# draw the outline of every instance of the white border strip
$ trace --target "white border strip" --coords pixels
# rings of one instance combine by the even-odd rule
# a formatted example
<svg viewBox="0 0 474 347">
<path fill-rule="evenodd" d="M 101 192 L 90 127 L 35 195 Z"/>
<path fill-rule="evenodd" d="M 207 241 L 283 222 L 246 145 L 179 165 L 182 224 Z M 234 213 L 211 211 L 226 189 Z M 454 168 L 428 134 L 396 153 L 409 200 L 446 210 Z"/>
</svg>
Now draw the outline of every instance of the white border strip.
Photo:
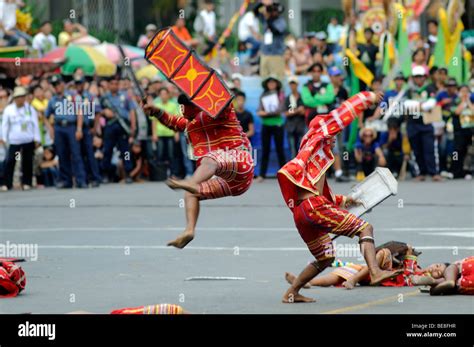
<svg viewBox="0 0 474 347">
<path fill-rule="evenodd" d="M 182 231 L 184 227 L 136 227 L 132 226 L 128 227 L 77 227 L 71 226 L 69 227 L 41 228 L 0 228 L 0 234 L 3 232 L 7 233 L 22 232 L 45 232 L 68 231 L 92 231 L 96 232 L 105 231 L 174 231 Z M 406 231 L 418 232 L 441 231 L 463 231 L 474 232 L 474 227 L 410 227 L 388 228 L 379 228 L 375 227 L 375 232 Z M 196 231 L 296 231 L 296 227 L 198 227 Z"/>
</svg>

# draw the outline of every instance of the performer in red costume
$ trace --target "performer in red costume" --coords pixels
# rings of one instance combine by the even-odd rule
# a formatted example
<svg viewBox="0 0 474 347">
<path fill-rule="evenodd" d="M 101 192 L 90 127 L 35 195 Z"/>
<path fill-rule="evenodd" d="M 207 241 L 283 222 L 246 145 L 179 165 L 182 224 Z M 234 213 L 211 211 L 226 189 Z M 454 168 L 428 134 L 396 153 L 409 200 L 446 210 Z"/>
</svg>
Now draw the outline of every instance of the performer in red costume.
<svg viewBox="0 0 474 347">
<path fill-rule="evenodd" d="M 369 269 L 372 284 L 377 284 L 388 278 L 396 276 L 401 271 L 384 271 L 377 265 L 373 234 L 373 226 L 344 209 L 359 202 L 349 197 L 338 195 L 334 195 L 328 185 L 325 174 L 327 170 L 334 162 L 332 151 L 335 141 L 335 136 L 347 126 L 366 109 L 375 103 L 379 103 L 383 98 L 383 93 L 361 92 L 346 101 L 338 108 L 326 115 L 319 115 L 311 121 L 309 130 L 303 139 L 297 156 L 280 169 L 277 175 L 280 187 L 286 203 L 293 213 L 296 227 L 316 260 L 306 267 L 283 296 L 283 302 L 287 303 L 298 302 L 313 302 L 314 300 L 299 294 L 301 288 L 333 262 L 335 257 L 335 251 L 329 233 L 351 237 L 358 236 L 361 250 Z"/>
<path fill-rule="evenodd" d="M 197 169 L 191 178 L 183 180 L 168 179 L 167 183 L 170 188 L 185 190 L 185 204 L 187 224 L 184 232 L 175 240 L 168 243 L 168 245 L 183 249 L 194 237 L 195 229 L 199 213 L 199 201 L 205 199 L 214 199 L 229 196 L 239 196 L 248 190 L 252 182 L 254 173 L 254 166 L 251 154 L 251 145 L 241 127 L 231 103 L 217 117 L 213 118 L 194 105 L 183 93 L 177 101 L 183 106 L 183 117 L 172 116 L 153 106 L 148 104 L 144 106 L 144 111 L 150 116 L 154 116 L 163 124 L 174 131 L 185 132 L 192 149 L 193 159 L 197 161 Z"/>
</svg>

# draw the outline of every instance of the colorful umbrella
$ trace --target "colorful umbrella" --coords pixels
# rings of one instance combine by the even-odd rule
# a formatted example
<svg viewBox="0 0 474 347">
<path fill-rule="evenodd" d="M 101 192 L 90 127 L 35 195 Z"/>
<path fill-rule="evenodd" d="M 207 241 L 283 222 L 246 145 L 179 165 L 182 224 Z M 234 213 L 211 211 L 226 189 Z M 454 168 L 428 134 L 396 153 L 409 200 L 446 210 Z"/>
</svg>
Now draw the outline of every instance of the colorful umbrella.
<svg viewBox="0 0 474 347">
<path fill-rule="evenodd" d="M 93 47 L 109 59 L 112 63 L 116 64 L 120 64 L 122 61 L 122 57 L 119 50 L 117 45 L 108 42 L 104 42 L 101 44 Z M 136 60 L 144 59 L 144 50 L 137 47 L 126 45 L 122 45 L 126 56 L 132 61 L 132 66 L 138 66 L 141 64 Z"/>
<path fill-rule="evenodd" d="M 66 63 L 63 65 L 61 70 L 64 75 L 72 75 L 76 69 L 79 68 L 83 69 L 85 75 L 89 75 L 90 76 L 96 74 L 99 76 L 110 76 L 115 74 L 117 69 L 116 65 L 109 61 L 106 57 L 91 46 L 74 45 L 70 45 L 66 47 L 61 47 L 54 50 L 45 55 L 44 58 L 49 59 L 57 59 L 66 58 Z"/>
<path fill-rule="evenodd" d="M 152 80 L 157 77 L 157 76 L 163 80 L 167 79 L 166 78 L 157 68 L 150 64 L 138 69 L 135 73 L 135 75 L 138 80 L 142 80 L 140 79 L 145 78 Z"/>
</svg>

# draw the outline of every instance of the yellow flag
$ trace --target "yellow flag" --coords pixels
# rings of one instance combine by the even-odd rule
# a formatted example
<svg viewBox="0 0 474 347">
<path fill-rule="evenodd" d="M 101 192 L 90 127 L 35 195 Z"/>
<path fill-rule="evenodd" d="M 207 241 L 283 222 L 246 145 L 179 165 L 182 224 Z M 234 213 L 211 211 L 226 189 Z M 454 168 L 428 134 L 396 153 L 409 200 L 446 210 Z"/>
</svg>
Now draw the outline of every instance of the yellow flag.
<svg viewBox="0 0 474 347">
<path fill-rule="evenodd" d="M 367 86 L 371 85 L 374 78 L 374 76 L 372 72 L 367 68 L 363 62 L 359 60 L 351 50 L 347 49 L 346 50 L 346 55 L 350 60 L 356 77 L 363 81 Z"/>
</svg>

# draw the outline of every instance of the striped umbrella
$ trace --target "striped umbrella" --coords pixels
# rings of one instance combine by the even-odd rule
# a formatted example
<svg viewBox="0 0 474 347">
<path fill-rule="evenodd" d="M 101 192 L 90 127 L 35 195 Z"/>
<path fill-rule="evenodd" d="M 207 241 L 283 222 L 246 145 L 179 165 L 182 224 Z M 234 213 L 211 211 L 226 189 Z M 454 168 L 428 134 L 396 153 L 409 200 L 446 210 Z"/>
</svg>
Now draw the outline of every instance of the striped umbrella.
<svg viewBox="0 0 474 347">
<path fill-rule="evenodd" d="M 110 61 L 106 57 L 91 46 L 77 45 L 70 45 L 66 47 L 61 47 L 54 50 L 45 55 L 44 58 L 51 59 L 59 59 L 64 58 L 67 60 L 61 69 L 62 73 L 66 75 L 72 75 L 77 68 L 81 68 L 84 72 L 84 74 L 90 76 L 96 74 L 99 76 L 110 76 L 115 74 L 117 68 L 115 64 Z"/>
<path fill-rule="evenodd" d="M 116 64 L 120 64 L 122 60 L 122 57 L 119 50 L 118 46 L 114 44 L 106 42 L 104 42 L 101 44 L 93 47 L 109 59 L 112 63 Z M 140 62 L 136 60 L 144 59 L 144 54 L 145 54 L 144 50 L 137 47 L 132 46 L 128 45 L 122 45 L 126 56 L 131 60 L 133 66 L 135 67 L 140 65 Z"/>
<path fill-rule="evenodd" d="M 157 68 L 150 64 L 138 69 L 135 73 L 135 75 L 138 80 L 142 80 L 140 79 L 145 78 L 152 80 L 158 76 L 160 78 L 164 81 L 166 78 Z"/>
</svg>

